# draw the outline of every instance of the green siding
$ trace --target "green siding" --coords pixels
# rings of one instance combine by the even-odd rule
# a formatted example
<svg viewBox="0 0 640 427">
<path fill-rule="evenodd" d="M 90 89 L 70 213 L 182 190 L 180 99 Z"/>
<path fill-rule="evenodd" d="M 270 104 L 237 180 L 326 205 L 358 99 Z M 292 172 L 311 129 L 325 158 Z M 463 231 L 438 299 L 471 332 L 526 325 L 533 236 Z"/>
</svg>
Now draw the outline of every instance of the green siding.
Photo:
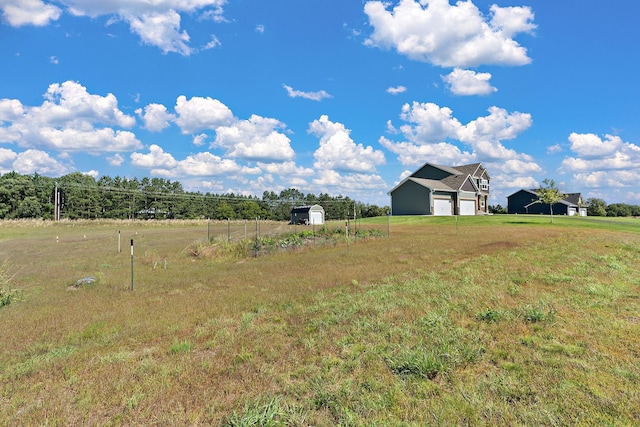
<svg viewBox="0 0 640 427">
<path fill-rule="evenodd" d="M 407 181 L 405 184 L 396 189 L 392 194 L 392 215 L 430 215 L 431 213 L 430 191 L 426 188 L 412 181 Z"/>
</svg>

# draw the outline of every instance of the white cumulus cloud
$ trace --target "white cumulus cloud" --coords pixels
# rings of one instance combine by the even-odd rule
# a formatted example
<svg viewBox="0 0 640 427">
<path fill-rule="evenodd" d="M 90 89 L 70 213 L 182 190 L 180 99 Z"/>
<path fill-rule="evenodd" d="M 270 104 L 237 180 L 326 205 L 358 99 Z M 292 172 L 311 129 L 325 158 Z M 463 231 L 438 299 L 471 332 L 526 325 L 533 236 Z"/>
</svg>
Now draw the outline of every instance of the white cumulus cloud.
<svg viewBox="0 0 640 427">
<path fill-rule="evenodd" d="M 515 152 L 515 150 L 507 149 L 501 141 L 514 139 L 524 131 L 531 127 L 532 119 L 530 114 L 517 112 L 509 113 L 504 109 L 493 106 L 489 108 L 490 116 L 480 117 L 470 122 L 459 130 L 458 135 L 459 140 L 472 146 L 479 157 L 485 159 L 503 160 L 519 158 L 529 161 L 531 158 Z"/>
<path fill-rule="evenodd" d="M 624 142 L 619 136 L 606 135 L 602 138 L 594 134 L 583 134 L 573 133 L 569 136 L 570 148 L 574 155 L 565 157 L 561 164 L 561 170 L 578 174 L 594 176 L 599 176 L 593 174 L 598 172 L 611 174 L 619 178 L 621 176 L 620 171 L 633 171 L 640 170 L 640 145 Z M 611 171 L 616 171 L 614 175 Z"/>
<path fill-rule="evenodd" d="M 26 25 L 43 26 L 47 25 L 52 21 L 58 20 L 63 11 L 58 7 L 50 3 L 46 3 L 40 0 L 0 0 L 0 9 L 4 18 L 11 26 L 18 27 Z"/>
<path fill-rule="evenodd" d="M 112 125 L 129 128 L 135 125 L 135 118 L 125 114 L 119 109 L 117 97 L 110 93 L 105 96 L 90 94 L 85 87 L 76 82 L 66 81 L 61 84 L 55 83 L 50 85 L 44 96 L 46 100 L 41 106 L 32 108 L 30 115 L 54 125 L 59 124 L 77 123 L 81 124 L 91 122 Z"/>
<path fill-rule="evenodd" d="M 379 142 L 383 147 L 397 155 L 398 160 L 404 165 L 416 165 L 424 163 L 428 161 L 433 163 L 447 165 L 464 164 L 476 161 L 475 155 L 469 151 L 463 151 L 454 144 L 444 142 L 424 144 L 422 145 L 409 142 L 394 142 L 384 137 L 380 137 Z"/>
<path fill-rule="evenodd" d="M 451 73 L 445 76 L 442 76 L 442 80 L 446 83 L 449 89 L 453 94 L 462 96 L 479 95 L 487 95 L 497 91 L 497 89 L 490 84 L 489 81 L 492 77 L 490 73 L 480 73 L 470 70 L 464 70 L 456 67 Z"/>
<path fill-rule="evenodd" d="M 400 85 L 395 87 L 390 87 L 385 91 L 390 94 L 395 95 L 402 93 L 403 93 L 407 90 L 405 86 Z"/>
<path fill-rule="evenodd" d="M 253 115 L 247 120 L 239 120 L 228 126 L 221 126 L 216 129 L 216 136 L 213 146 L 221 147 L 227 150 L 227 154 L 231 157 L 248 160 L 271 161 L 287 161 L 293 159 L 295 154 L 290 145 L 290 139 L 279 130 L 284 128 L 284 124 L 275 119 Z"/>
<path fill-rule="evenodd" d="M 160 104 L 150 104 L 145 106 L 144 110 L 140 109 L 136 109 L 136 114 L 144 120 L 145 128 L 153 132 L 159 132 L 170 126 L 170 122 L 175 121 L 175 115 L 169 113 L 164 105 Z"/>
<path fill-rule="evenodd" d="M 313 169 L 299 166 L 293 161 L 288 161 L 286 162 L 268 163 L 262 162 L 258 162 L 258 167 L 264 172 L 268 174 L 278 175 L 282 176 L 291 177 L 308 177 L 314 175 Z"/>
<path fill-rule="evenodd" d="M 16 159 L 17 155 L 13 150 L 2 148 L 0 148 L 0 172 L 5 173 L 10 171 L 13 169 L 12 166 L 13 161 Z"/>
<path fill-rule="evenodd" d="M 384 152 L 375 150 L 370 146 L 365 147 L 363 144 L 357 144 L 351 139 L 350 134 L 351 131 L 342 124 L 337 122 L 331 122 L 325 114 L 318 119 L 312 122 L 309 127 L 309 133 L 310 133 L 320 138 L 320 146 L 314 154 L 315 161 L 314 168 L 325 170 L 334 170 L 354 172 L 374 172 L 377 166 L 385 163 Z"/>
<path fill-rule="evenodd" d="M 107 157 L 107 160 L 110 165 L 118 167 L 122 165 L 123 164 L 125 159 L 124 158 L 120 153 L 116 153 L 112 156 Z"/>
<path fill-rule="evenodd" d="M 631 199 L 640 199 L 639 195 L 636 189 L 638 180 L 640 179 L 640 173 L 637 168 L 633 170 L 620 170 L 596 171 L 573 174 L 574 181 L 581 186 L 591 189 L 602 189 L 605 195 L 598 198 L 603 197 L 607 199 L 615 194 L 623 194 Z M 630 189 L 630 194 L 625 194 L 623 189 Z M 606 200 L 610 203 L 616 201 L 614 200 Z"/>
<path fill-rule="evenodd" d="M 70 172 L 69 168 L 57 161 L 44 151 L 32 149 L 27 150 L 18 154 L 13 162 L 12 169 L 21 174 L 32 174 L 37 172 L 38 174 L 54 176 L 59 176 L 67 174 Z"/>
<path fill-rule="evenodd" d="M 528 7 L 491 7 L 488 20 L 471 1 L 459 1 L 452 5 L 446 0 L 401 0 L 389 11 L 390 3 L 379 1 L 368 1 L 365 5 L 364 10 L 374 31 L 366 42 L 370 46 L 376 46 L 382 48 L 392 48 L 412 59 L 446 67 L 472 67 L 482 65 L 524 65 L 530 62 L 526 49 L 517 43 L 513 38 L 516 34 L 531 32 L 535 29 L 533 11 Z"/>
<path fill-rule="evenodd" d="M 511 174 L 516 176 L 524 174 L 531 174 L 540 173 L 542 170 L 540 166 L 536 163 L 530 160 L 512 159 L 508 159 L 502 163 L 500 168 L 503 173 Z"/>
<path fill-rule="evenodd" d="M 547 147 L 547 154 L 554 154 L 559 153 L 563 151 L 563 149 L 562 145 L 558 144 L 554 144 L 554 145 Z"/>
<path fill-rule="evenodd" d="M 405 123 L 399 127 L 399 133 L 393 125 L 387 124 L 394 135 L 401 134 L 403 141 L 393 141 L 386 137 L 380 137 L 379 142 L 383 147 L 397 155 L 398 160 L 404 165 L 416 166 L 428 162 L 446 165 L 455 165 L 482 162 L 491 172 L 492 178 L 502 175 L 528 182 L 534 181 L 533 174 L 541 173 L 541 168 L 530 155 L 505 147 L 502 141 L 514 139 L 531 126 L 531 115 L 517 112 L 508 112 L 502 108 L 494 107 L 489 108 L 489 115 L 475 119 L 463 124 L 456 118 L 450 108 L 431 103 L 414 103 L 402 106 L 400 117 Z"/>
<path fill-rule="evenodd" d="M 170 153 L 166 153 L 160 146 L 154 144 L 149 147 L 149 154 L 132 153 L 130 157 L 133 165 L 138 167 L 149 168 L 147 169 L 165 168 L 169 169 L 175 167 L 178 163 Z"/>
<path fill-rule="evenodd" d="M 132 132 L 119 130 L 114 130 L 110 128 L 92 129 L 87 131 L 69 128 L 65 129 L 43 128 L 36 132 L 30 132 L 28 136 L 30 140 L 34 145 L 56 150 L 61 151 L 86 151 L 96 153 L 100 152 L 129 151 L 140 147 L 141 143 Z"/>
<path fill-rule="evenodd" d="M 606 135 L 604 140 L 597 135 L 591 133 L 585 134 L 572 133 L 569 137 L 570 149 L 581 157 L 599 157 L 612 155 L 620 150 L 623 150 L 625 145 L 619 136 Z"/>
<path fill-rule="evenodd" d="M 370 190 L 374 189 L 383 190 L 388 188 L 386 183 L 379 175 L 373 174 L 348 173 L 342 174 L 334 170 L 321 170 L 312 181 L 314 185 L 320 187 L 326 192 L 336 193 L 336 189 L 344 191 L 355 192 L 359 190 Z"/>
<path fill-rule="evenodd" d="M 190 37 L 186 31 L 180 31 L 181 16 L 174 9 L 161 12 L 153 12 L 141 14 L 140 16 L 129 16 L 126 18 L 130 25 L 132 31 L 139 35 L 143 42 L 147 44 L 159 47 L 164 53 L 175 52 L 187 56 L 191 54 L 192 50 L 189 46 Z"/>
<path fill-rule="evenodd" d="M 638 155 L 632 156 L 628 153 L 620 152 L 616 152 L 611 155 L 596 159 L 588 159 L 577 157 L 565 157 L 560 166 L 568 171 L 577 172 L 581 172 L 599 170 L 626 169 L 631 168 L 636 168 L 640 166 Z"/>
<path fill-rule="evenodd" d="M 260 173 L 260 168 L 250 168 L 240 165 L 234 161 L 229 159 L 225 159 L 208 152 L 202 152 L 190 155 L 182 160 L 176 160 L 173 155 L 164 151 L 162 148 L 156 145 L 151 145 L 147 154 L 139 153 L 132 153 L 130 157 L 133 165 L 150 170 L 152 174 L 170 177 L 196 177 L 228 176 L 232 174 L 255 174 Z"/>
<path fill-rule="evenodd" d="M 33 25 L 43 26 L 59 19 L 63 11 L 75 16 L 88 16 L 94 18 L 101 16 L 109 17 L 111 23 L 120 20 L 129 24 L 131 31 L 137 34 L 144 43 L 157 47 L 165 53 L 172 52 L 188 56 L 195 51 L 189 46 L 190 38 L 188 32 L 181 28 L 182 14 L 200 14 L 201 19 L 211 19 L 216 22 L 224 22 L 223 10 L 226 0 L 103 0 L 63 0 L 46 2 L 41 0 L 0 0 L 0 8 L 6 21 L 12 26 Z"/>
<path fill-rule="evenodd" d="M 191 134 L 205 130 L 214 130 L 219 127 L 233 123 L 235 119 L 230 109 L 224 104 L 218 100 L 207 97 L 194 97 L 188 100 L 182 95 L 177 98 L 175 110 L 178 115 L 176 122 L 181 129 L 183 134 Z"/>
<path fill-rule="evenodd" d="M 201 146 L 205 144 L 206 140 L 208 137 L 208 135 L 204 133 L 200 133 L 202 134 L 195 135 L 193 138 L 193 144 L 197 146 Z"/>
<path fill-rule="evenodd" d="M 401 131 L 409 141 L 422 145 L 430 143 L 436 143 L 448 138 L 456 136 L 461 128 L 461 123 L 454 117 L 451 109 L 447 107 L 441 107 L 434 103 L 422 103 L 414 102 L 411 104 L 403 104 L 401 111 L 400 118 L 404 121 L 408 123 L 400 127 Z"/>
<path fill-rule="evenodd" d="M 51 84 L 44 96 L 45 100 L 41 105 L 31 107 L 22 105 L 18 100 L 0 100 L 0 141 L 13 142 L 23 147 L 32 148 L 47 148 L 64 151 L 115 152 L 139 149 L 142 145 L 133 132 L 115 128 L 129 128 L 135 125 L 135 118 L 124 113 L 119 109 L 117 99 L 112 93 L 105 96 L 91 94 L 79 83 L 68 81 L 61 84 Z"/>
<path fill-rule="evenodd" d="M 158 104 L 149 104 L 143 109 L 136 110 L 137 114 L 144 120 L 146 128 L 152 131 L 160 131 L 174 123 L 179 126 L 183 134 L 191 134 L 193 138 L 193 144 L 197 146 L 204 145 L 209 135 L 202 131 L 215 131 L 215 136 L 209 148 L 224 148 L 226 156 L 251 161 L 276 162 L 284 162 L 292 160 L 295 154 L 291 146 L 291 140 L 285 133 L 287 126 L 276 119 L 253 115 L 248 120 L 242 120 L 235 117 L 230 109 L 219 100 L 208 97 L 195 97 L 188 99 L 182 94 L 176 99 L 175 113 L 170 113 L 164 105 Z"/>
<path fill-rule="evenodd" d="M 241 165 L 230 159 L 225 159 L 208 152 L 202 152 L 196 154 L 187 156 L 184 160 L 179 161 L 174 169 L 152 169 L 152 173 L 165 176 L 196 176 L 203 177 L 220 176 L 228 178 L 234 175 L 255 175 L 261 172 L 259 168 L 252 168 Z"/>
<path fill-rule="evenodd" d="M 19 100 L 13 99 L 0 99 L 0 122 L 8 122 L 18 120 L 24 113 L 24 108 L 22 104 Z"/>
</svg>

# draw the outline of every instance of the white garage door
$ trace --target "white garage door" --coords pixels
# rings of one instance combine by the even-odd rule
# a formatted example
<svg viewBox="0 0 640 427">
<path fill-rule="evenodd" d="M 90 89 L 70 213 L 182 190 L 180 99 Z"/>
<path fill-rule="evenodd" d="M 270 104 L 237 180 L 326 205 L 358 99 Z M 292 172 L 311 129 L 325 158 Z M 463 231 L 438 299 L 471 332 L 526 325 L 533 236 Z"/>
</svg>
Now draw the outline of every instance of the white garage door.
<svg viewBox="0 0 640 427">
<path fill-rule="evenodd" d="M 434 215 L 440 216 L 451 215 L 452 215 L 452 211 L 451 207 L 453 202 L 449 199 L 434 199 Z"/>
<path fill-rule="evenodd" d="M 474 215 L 476 214 L 475 201 L 473 200 L 461 200 L 460 203 L 460 215 Z"/>
<path fill-rule="evenodd" d="M 316 212 L 312 211 L 310 213 L 310 223 L 312 224 L 319 225 L 323 224 L 323 217 L 322 212 L 314 211 Z"/>
</svg>

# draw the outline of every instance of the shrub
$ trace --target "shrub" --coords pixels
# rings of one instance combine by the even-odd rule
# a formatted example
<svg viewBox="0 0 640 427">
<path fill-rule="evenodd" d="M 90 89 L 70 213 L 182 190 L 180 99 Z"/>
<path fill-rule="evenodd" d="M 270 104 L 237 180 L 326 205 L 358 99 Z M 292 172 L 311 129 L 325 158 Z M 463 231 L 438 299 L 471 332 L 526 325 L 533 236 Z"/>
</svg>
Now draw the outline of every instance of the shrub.
<svg viewBox="0 0 640 427">
<path fill-rule="evenodd" d="M 15 291 L 13 290 L 8 290 L 1 288 L 0 289 L 0 307 L 2 307 L 10 304 L 15 300 L 17 296 Z"/>
<path fill-rule="evenodd" d="M 226 238 L 222 239 L 211 238 L 208 242 L 198 242 L 192 248 L 192 257 L 214 258 L 220 261 L 247 258 L 252 256 L 256 257 L 281 250 L 288 250 L 316 244 L 316 237 L 319 245 L 334 244 L 345 240 L 345 230 L 339 227 L 332 229 L 322 226 L 315 233 L 311 230 L 304 230 L 297 232 L 268 236 L 263 236 L 252 239 L 230 241 Z M 359 239 L 384 236 L 381 231 L 374 229 L 357 231 L 355 237 Z"/>
<path fill-rule="evenodd" d="M 384 237 L 385 235 L 381 230 L 375 229 L 358 229 L 355 234 L 357 238 L 378 237 Z"/>
<path fill-rule="evenodd" d="M 525 322 L 530 323 L 534 323 L 546 321 L 552 321 L 555 317 L 555 309 L 549 305 L 545 310 L 544 304 L 540 303 L 535 306 L 529 304 L 525 306 L 520 309 L 520 313 Z"/>
<path fill-rule="evenodd" d="M 187 353 L 191 352 L 193 346 L 190 342 L 186 341 L 182 341 L 180 342 L 176 342 L 171 346 L 170 351 L 171 354 Z"/>
<path fill-rule="evenodd" d="M 480 312 L 475 315 L 476 320 L 477 320 L 489 323 L 493 323 L 497 322 L 502 318 L 502 314 L 500 311 L 492 309 L 487 309 L 485 310 Z"/>
<path fill-rule="evenodd" d="M 300 235 L 296 233 L 295 233 L 285 236 L 279 240 L 279 246 L 282 248 L 297 247 L 302 245 L 303 241 Z"/>
<path fill-rule="evenodd" d="M 3 263 L 0 267 L 0 308 L 10 304 L 18 298 L 18 291 L 9 288 L 10 278 L 7 272 L 7 269 Z"/>
<path fill-rule="evenodd" d="M 404 376 L 408 375 L 431 379 L 435 378 L 437 374 L 446 371 L 449 366 L 450 358 L 443 354 L 436 354 L 435 352 L 424 349 L 417 351 L 406 350 L 394 357 L 389 357 L 386 361 L 389 368 L 394 374 Z"/>
<path fill-rule="evenodd" d="M 290 425 L 294 424 L 287 410 L 286 406 L 282 406 L 277 398 L 275 398 L 263 404 L 258 402 L 246 404 L 242 413 L 235 413 L 227 418 L 223 425 L 230 427 L 240 426 L 245 427 L 256 426 L 275 426 Z"/>
<path fill-rule="evenodd" d="M 298 233 L 301 239 L 313 239 L 314 235 L 314 232 L 311 230 L 304 230 Z"/>
</svg>

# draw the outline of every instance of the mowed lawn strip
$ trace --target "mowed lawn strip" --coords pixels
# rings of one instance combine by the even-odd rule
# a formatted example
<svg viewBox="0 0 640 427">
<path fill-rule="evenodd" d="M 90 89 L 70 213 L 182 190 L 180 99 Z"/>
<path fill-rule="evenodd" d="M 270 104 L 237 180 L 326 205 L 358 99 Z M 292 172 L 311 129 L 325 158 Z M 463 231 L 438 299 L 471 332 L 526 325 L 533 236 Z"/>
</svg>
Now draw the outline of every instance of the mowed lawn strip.
<svg viewBox="0 0 640 427">
<path fill-rule="evenodd" d="M 332 246 L 308 247 L 252 258 L 221 262 L 193 254 L 192 248 L 206 240 L 207 223 L 153 226 L 139 223 L 126 228 L 126 235 L 135 239 L 135 288 L 132 292 L 128 239 L 118 255 L 113 224 L 43 227 L 11 239 L 11 231 L 3 233 L 1 254 L 10 254 L 4 268 L 12 272 L 11 286 L 22 289 L 22 299 L 0 309 L 1 342 L 0 373 L 4 424 L 158 424 L 297 425 L 386 425 L 465 424 L 480 425 L 635 424 L 639 422 L 640 238 L 632 222 L 627 231 L 562 226 L 561 222 L 508 223 L 504 218 L 484 218 L 476 222 L 424 219 L 390 223 L 391 236 Z M 69 291 L 76 279 L 90 275 L 98 278 L 97 283 Z M 387 218 L 361 225 L 385 230 Z"/>
</svg>

